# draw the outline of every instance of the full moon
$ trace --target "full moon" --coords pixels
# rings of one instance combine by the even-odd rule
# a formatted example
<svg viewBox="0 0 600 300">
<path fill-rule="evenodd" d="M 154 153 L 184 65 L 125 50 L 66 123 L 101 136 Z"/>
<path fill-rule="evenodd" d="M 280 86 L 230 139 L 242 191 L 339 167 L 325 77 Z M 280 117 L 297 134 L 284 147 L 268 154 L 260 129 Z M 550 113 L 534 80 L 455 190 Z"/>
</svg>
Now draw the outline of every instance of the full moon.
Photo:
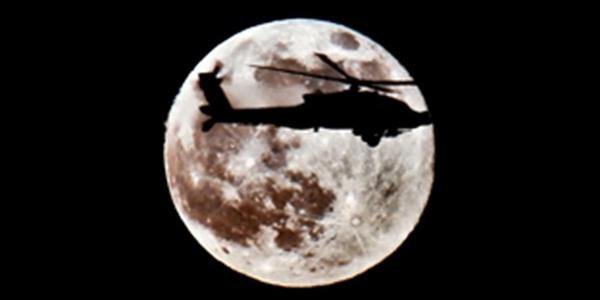
<svg viewBox="0 0 600 300">
<path fill-rule="evenodd" d="M 357 276 L 381 262 L 401 245 L 418 222 L 428 200 L 433 180 L 434 146 L 432 125 L 418 127 L 394 137 L 384 137 L 376 147 L 370 147 L 348 129 L 300 130 L 266 124 L 248 125 L 233 123 L 218 123 L 208 131 L 202 131 L 202 123 L 210 117 L 200 112 L 199 107 L 208 103 L 199 84 L 198 74 L 212 71 L 217 64 L 222 66 L 219 72 L 222 88 L 234 109 L 291 106 L 303 103 L 303 94 L 339 92 L 349 88 L 344 83 L 279 73 L 251 67 L 255 65 L 273 66 L 336 77 L 336 72 L 316 57 L 314 53 L 325 53 L 351 76 L 371 80 L 412 80 L 403 66 L 382 47 L 367 37 L 344 26 L 328 22 L 304 19 L 293 19 L 267 23 L 244 30 L 220 44 L 199 62 L 183 83 L 168 116 L 164 156 L 168 183 L 174 205 L 185 225 L 202 247 L 216 259 L 232 269 L 262 282 L 289 287 L 306 287 L 331 284 Z M 414 111 L 426 111 L 427 107 L 417 85 L 392 86 L 391 97 L 404 102 Z"/>
</svg>

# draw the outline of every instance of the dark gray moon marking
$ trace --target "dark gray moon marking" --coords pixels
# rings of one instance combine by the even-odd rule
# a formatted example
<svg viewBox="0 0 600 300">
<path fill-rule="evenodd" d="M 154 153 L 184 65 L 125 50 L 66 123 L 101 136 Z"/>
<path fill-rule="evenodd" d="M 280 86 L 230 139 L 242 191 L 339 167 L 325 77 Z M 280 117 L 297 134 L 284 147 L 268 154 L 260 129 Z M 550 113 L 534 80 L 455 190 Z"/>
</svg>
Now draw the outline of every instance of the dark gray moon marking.
<svg viewBox="0 0 600 300">
<path fill-rule="evenodd" d="M 205 151 L 193 153 L 186 152 L 179 143 L 174 144 L 167 158 L 174 171 L 169 178 L 172 184 L 176 184 L 183 199 L 183 206 L 192 218 L 207 227 L 217 236 L 245 247 L 254 244 L 262 226 L 270 227 L 278 233 L 274 240 L 275 244 L 283 250 L 289 251 L 300 246 L 303 242 L 303 236 L 307 236 L 314 240 L 318 239 L 324 228 L 316 223 L 327 213 L 331 211 L 331 205 L 335 198 L 334 193 L 320 185 L 318 177 L 313 173 L 308 174 L 292 171 L 285 171 L 285 179 L 297 187 L 283 187 L 272 177 L 266 176 L 266 183 L 248 183 L 226 170 L 226 162 L 239 151 L 244 142 L 257 133 L 259 138 L 265 141 L 268 147 L 260 156 L 260 161 L 267 169 L 278 171 L 286 167 L 286 153 L 291 149 L 302 147 L 299 140 L 283 141 L 277 138 L 277 129 L 273 126 L 268 126 L 266 130 L 258 130 L 249 126 L 227 125 L 218 124 L 207 134 L 199 132 L 195 136 L 196 148 Z M 206 175 L 220 180 L 204 180 L 194 184 L 190 169 L 200 165 L 204 167 Z M 239 199 L 227 199 L 223 192 L 225 183 L 238 189 Z M 297 226 L 284 226 L 291 217 L 284 209 L 290 205 L 298 217 Z M 270 201 L 275 207 L 268 207 L 265 201 Z"/>
<path fill-rule="evenodd" d="M 323 92 L 331 92 L 342 89 L 344 85 L 331 81 L 319 80 L 319 79 L 283 74 L 261 69 L 256 69 L 254 72 L 254 77 L 257 82 L 268 84 L 269 86 L 278 87 L 296 85 L 304 85 L 310 90 L 319 90 Z M 268 65 L 281 68 L 318 74 L 335 77 L 339 77 L 338 73 L 329 67 L 324 65 L 316 68 L 308 68 L 305 64 L 294 58 L 283 58 L 278 53 L 274 53 Z"/>
<path fill-rule="evenodd" d="M 331 36 L 330 41 L 334 44 L 348 50 L 355 50 L 359 48 L 360 44 L 354 35 L 349 32 L 343 31 L 336 31 L 331 34 Z"/>
</svg>

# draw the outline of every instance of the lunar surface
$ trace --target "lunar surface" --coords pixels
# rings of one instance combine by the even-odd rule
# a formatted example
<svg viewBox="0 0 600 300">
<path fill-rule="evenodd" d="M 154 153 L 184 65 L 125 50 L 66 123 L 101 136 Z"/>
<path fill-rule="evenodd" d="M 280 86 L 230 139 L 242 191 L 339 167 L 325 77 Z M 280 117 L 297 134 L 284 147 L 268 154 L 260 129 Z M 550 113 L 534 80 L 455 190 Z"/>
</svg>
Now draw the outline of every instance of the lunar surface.
<svg viewBox="0 0 600 300">
<path fill-rule="evenodd" d="M 316 20 L 294 19 L 273 22 L 250 28 L 235 35 L 216 47 L 193 70 L 184 82 L 168 116 L 165 149 L 166 172 L 172 199 L 181 218 L 200 245 L 216 259 L 234 270 L 261 281 L 287 287 L 304 287 L 330 284 L 356 276 L 382 261 L 399 247 L 416 225 L 428 199 L 432 184 L 434 146 L 432 125 L 422 126 L 392 138 L 383 138 L 377 147 L 370 147 L 349 130 L 297 130 L 269 125 L 217 124 L 206 133 L 201 130 L 202 124 L 208 117 L 197 109 L 207 103 L 202 91 L 198 86 L 198 73 L 212 71 L 216 63 L 223 64 L 219 76 L 223 78 L 222 87 L 234 108 L 251 108 L 296 105 L 303 102 L 302 95 L 319 91 L 327 93 L 348 89 L 346 84 L 278 73 L 250 67 L 253 63 L 334 76 L 338 75 L 315 56 L 315 52 L 325 53 L 344 68 L 350 75 L 363 79 L 380 80 L 407 80 L 412 78 L 393 56 L 369 38 L 344 26 Z M 391 95 L 417 111 L 426 111 L 427 107 L 417 86 L 395 86 Z"/>
</svg>

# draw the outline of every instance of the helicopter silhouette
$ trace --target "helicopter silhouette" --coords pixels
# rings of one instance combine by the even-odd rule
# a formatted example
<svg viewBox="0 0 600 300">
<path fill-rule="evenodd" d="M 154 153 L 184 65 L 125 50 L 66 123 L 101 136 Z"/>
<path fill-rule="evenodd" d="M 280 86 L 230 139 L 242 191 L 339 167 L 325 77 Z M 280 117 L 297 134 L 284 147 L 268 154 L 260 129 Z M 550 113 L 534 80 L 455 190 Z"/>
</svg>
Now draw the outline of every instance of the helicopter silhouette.
<svg viewBox="0 0 600 300">
<path fill-rule="evenodd" d="M 408 85 L 414 85 L 413 80 L 362 80 L 349 75 L 326 55 L 321 53 L 314 53 L 318 58 L 342 76 L 341 78 L 269 66 L 251 65 L 249 66 L 259 69 L 349 84 L 349 88 L 340 92 L 326 93 L 317 92 L 302 95 L 304 103 L 293 106 L 284 106 L 264 108 L 254 108 L 234 109 L 220 86 L 222 79 L 217 77 L 222 65 L 218 62 L 214 67 L 213 71 L 199 74 L 199 86 L 203 91 L 208 104 L 200 107 L 200 111 L 210 117 L 202 125 L 202 131 L 207 132 L 217 123 L 237 123 L 250 125 L 269 124 L 296 129 L 312 129 L 317 132 L 320 127 L 331 129 L 352 129 L 353 134 L 358 136 L 371 147 L 375 147 L 379 144 L 382 137 L 394 137 L 411 129 L 432 123 L 428 111 L 420 112 L 414 111 L 403 101 L 386 95 L 382 92 L 394 92 L 385 86 Z"/>
</svg>

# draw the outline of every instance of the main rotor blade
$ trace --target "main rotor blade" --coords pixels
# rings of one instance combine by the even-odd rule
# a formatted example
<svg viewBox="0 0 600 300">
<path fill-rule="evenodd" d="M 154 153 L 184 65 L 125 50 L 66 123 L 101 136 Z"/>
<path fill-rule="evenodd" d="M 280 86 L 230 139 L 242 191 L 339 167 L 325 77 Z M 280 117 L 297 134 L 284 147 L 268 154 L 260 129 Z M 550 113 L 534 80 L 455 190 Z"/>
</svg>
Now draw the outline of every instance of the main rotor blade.
<svg viewBox="0 0 600 300">
<path fill-rule="evenodd" d="M 347 84 L 354 85 L 363 86 L 368 87 L 372 89 L 387 92 L 394 92 L 388 88 L 382 87 L 377 85 L 378 81 L 371 82 L 367 81 L 357 80 L 353 78 L 340 78 L 322 75 L 314 74 L 306 72 L 286 69 L 276 67 L 256 65 L 252 64 L 249 66 L 259 69 L 280 72 L 289 74 L 321 79 L 326 80 L 334 81 Z"/>
<path fill-rule="evenodd" d="M 413 85 L 415 84 L 414 80 L 359 80 L 360 83 L 374 84 L 379 85 Z"/>
<path fill-rule="evenodd" d="M 315 52 L 314 54 L 325 63 L 343 76 L 348 79 L 354 79 L 355 81 L 355 78 L 347 74 L 339 65 L 334 62 L 326 55 L 322 53 L 319 53 Z"/>
<path fill-rule="evenodd" d="M 286 73 L 296 75 L 327 80 L 335 81 L 350 84 L 355 82 L 344 78 L 340 78 L 323 75 L 314 74 L 306 72 L 286 69 L 276 67 L 266 66 L 254 65 L 252 64 L 249 66 L 259 69 L 274 71 Z"/>
<path fill-rule="evenodd" d="M 315 52 L 316 56 L 328 65 L 346 78 L 356 82 L 357 84 L 362 85 L 367 85 L 373 88 L 372 84 L 383 85 L 405 85 L 414 84 L 414 80 L 365 80 L 359 79 L 346 73 L 340 66 L 333 61 L 326 55 L 322 53 Z"/>
<path fill-rule="evenodd" d="M 372 89 L 387 92 L 392 92 L 394 91 L 390 89 L 385 87 L 379 86 L 373 84 L 365 83 L 360 82 L 358 85 L 361 86 L 367 87 Z"/>
</svg>

